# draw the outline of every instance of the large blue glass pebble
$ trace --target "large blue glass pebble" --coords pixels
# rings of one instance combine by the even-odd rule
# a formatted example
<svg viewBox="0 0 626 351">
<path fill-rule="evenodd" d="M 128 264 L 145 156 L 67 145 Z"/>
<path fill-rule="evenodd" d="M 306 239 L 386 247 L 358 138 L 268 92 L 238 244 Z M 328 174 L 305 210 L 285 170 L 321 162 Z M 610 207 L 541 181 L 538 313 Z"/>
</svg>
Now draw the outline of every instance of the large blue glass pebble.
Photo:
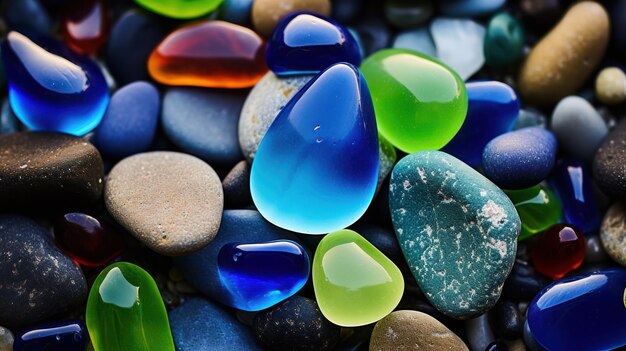
<svg viewBox="0 0 626 351">
<path fill-rule="evenodd" d="M 267 44 L 266 55 L 266 61 L 269 68 L 278 75 L 312 73 L 316 73 L 337 62 L 346 62 L 358 66 L 361 62 L 362 58 L 359 46 L 348 29 L 332 19 L 317 14 L 302 12 L 298 12 L 285 17 L 279 22 Z"/>
<path fill-rule="evenodd" d="M 39 351 L 43 350 L 50 351 L 84 351 L 89 341 L 89 336 L 85 324 L 79 320 L 67 320 L 30 327 L 28 330 L 24 331 L 15 337 L 13 348 L 14 351 Z"/>
<path fill-rule="evenodd" d="M 460 17 L 474 17 L 486 15 L 495 12 L 505 5 L 506 0 L 440 0 L 438 3 L 440 11 L 447 16 Z"/>
<path fill-rule="evenodd" d="M 310 268 L 309 258 L 303 247 L 293 241 L 285 240 L 245 244 L 230 243 L 223 246 L 218 255 L 218 268 L 221 281 L 233 295 L 235 304 L 239 310 L 258 311 L 269 307 L 292 296 L 302 288 L 308 279 Z"/>
<path fill-rule="evenodd" d="M 610 350 L 626 345 L 626 307 L 625 302 L 626 270 L 622 268 L 611 268 L 580 276 L 562 279 L 555 282 L 547 287 L 535 297 L 528 308 L 527 319 L 528 326 L 535 340 L 544 348 L 551 351 L 570 350 L 584 351 L 589 350 Z"/>
<path fill-rule="evenodd" d="M 280 227 L 300 233 L 322 234 L 348 227 L 362 216 L 372 200 L 377 183 L 379 163 L 377 131 L 372 101 L 365 80 L 357 68 L 349 64 L 339 63 L 328 68 L 313 78 L 295 95 L 278 115 L 261 141 L 252 165 L 250 185 L 252 198 L 259 212 L 270 222 Z"/>
<path fill-rule="evenodd" d="M 10 32 L 2 45 L 2 57 L 7 76 L 10 104 L 18 118 L 31 129 L 38 130 L 58 131 L 80 136 L 92 130 L 100 123 L 108 104 L 108 88 L 104 77 L 98 65 L 89 58 L 72 53 L 58 43 L 50 43 L 50 52 L 39 46 L 25 36 L 17 32 Z"/>
<path fill-rule="evenodd" d="M 565 222 L 572 225 L 581 230 L 586 234 L 592 232 L 598 228 L 602 219 L 601 214 L 596 204 L 588 167 L 581 162 L 572 160 L 565 160 L 555 168 L 551 180 L 551 184 L 561 200 L 563 208 Z"/>
<path fill-rule="evenodd" d="M 455 136 L 442 150 L 458 158 L 473 167 L 480 166 L 483 150 L 488 142 L 499 135 L 510 131 L 514 125 L 520 109 L 520 103 L 513 89 L 509 85 L 496 81 L 466 82 L 466 88 L 468 99 L 468 111 L 467 116 L 460 130 Z"/>
</svg>

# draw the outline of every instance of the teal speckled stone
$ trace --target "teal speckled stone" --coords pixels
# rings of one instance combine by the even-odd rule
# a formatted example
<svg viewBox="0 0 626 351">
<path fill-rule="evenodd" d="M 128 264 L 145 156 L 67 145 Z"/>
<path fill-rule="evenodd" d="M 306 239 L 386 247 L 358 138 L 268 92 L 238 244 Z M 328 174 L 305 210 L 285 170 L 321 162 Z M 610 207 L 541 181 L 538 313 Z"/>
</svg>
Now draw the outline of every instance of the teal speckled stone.
<svg viewBox="0 0 626 351">
<path fill-rule="evenodd" d="M 517 240 L 521 225 L 519 217 L 512 202 L 499 188 L 472 168 L 450 155 L 440 151 L 424 151 L 408 155 L 398 162 L 393 170 L 390 185 L 389 202 L 393 223 L 397 237 L 407 262 L 422 291 L 436 308 L 448 316 L 459 319 L 467 319 L 481 314 L 493 307 L 500 295 L 504 282 L 512 267 L 516 256 Z"/>
</svg>

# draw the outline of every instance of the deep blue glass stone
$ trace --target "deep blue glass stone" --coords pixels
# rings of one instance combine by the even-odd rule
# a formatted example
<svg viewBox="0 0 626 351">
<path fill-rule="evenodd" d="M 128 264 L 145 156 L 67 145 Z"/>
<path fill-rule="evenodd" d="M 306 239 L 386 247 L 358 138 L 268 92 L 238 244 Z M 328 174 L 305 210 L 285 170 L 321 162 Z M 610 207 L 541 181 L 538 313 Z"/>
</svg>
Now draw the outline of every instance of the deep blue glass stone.
<svg viewBox="0 0 626 351">
<path fill-rule="evenodd" d="M 284 17 L 278 24 L 267 44 L 266 55 L 267 66 L 276 74 L 281 75 L 311 73 L 316 73 L 335 63 L 346 62 L 357 66 L 361 63 L 362 55 L 358 44 L 348 29 L 334 20 L 317 14 L 304 12 L 297 12 Z"/>
<path fill-rule="evenodd" d="M 303 247 L 293 241 L 285 240 L 279 240 L 270 242 L 243 244 L 230 243 L 223 246 L 218 255 L 218 267 L 220 279 L 233 296 L 233 307 L 248 311 L 258 311 L 269 307 L 292 296 L 302 288 L 308 279 L 310 268 L 309 258 Z"/>
<path fill-rule="evenodd" d="M 13 349 L 15 351 L 39 351 L 43 350 L 50 351 L 85 351 L 89 340 L 89 336 L 85 324 L 79 320 L 65 320 L 62 321 L 39 325 L 34 326 L 20 333 L 15 338 Z"/>
<path fill-rule="evenodd" d="M 553 188 L 557 193 L 561 201 L 563 208 L 565 222 L 578 228 L 586 234 L 592 232 L 598 228 L 602 219 L 601 214 L 596 204 L 588 168 L 582 162 L 571 160 L 565 160 L 554 169 L 551 182 Z"/>
<path fill-rule="evenodd" d="M 512 130 L 520 110 L 520 103 L 514 90 L 506 84 L 496 81 L 480 81 L 466 83 L 466 88 L 468 99 L 468 111 L 467 116 L 460 130 L 455 136 L 442 150 L 458 158 L 473 167 L 480 165 L 483 151 L 489 141 L 502 134 Z"/>
<path fill-rule="evenodd" d="M 379 163 L 377 130 L 372 102 L 365 80 L 357 68 L 349 64 L 339 63 L 328 68 L 313 78 L 295 95 L 278 115 L 268 130 L 261 142 L 252 165 L 250 185 L 252 198 L 257 208 L 264 218 L 277 226 L 300 233 L 323 234 L 348 227 L 361 217 L 371 202 L 377 183 Z"/>
<path fill-rule="evenodd" d="M 624 300 L 626 284 L 626 270 L 622 268 L 611 268 L 576 277 L 566 278 L 557 281 L 547 287 L 534 298 L 529 307 L 527 317 L 528 326 L 535 340 L 544 348 L 552 351 L 567 350 L 583 351 L 588 350 L 610 350 L 626 345 L 626 308 Z"/>
<path fill-rule="evenodd" d="M 49 41 L 48 51 L 18 32 L 10 32 L 2 45 L 2 57 L 7 76 L 10 104 L 18 118 L 30 129 L 37 130 L 58 131 L 80 136 L 92 130 L 100 123 L 109 101 L 108 88 L 104 77 L 98 65 L 88 57 L 73 53 L 61 43 Z"/>
</svg>

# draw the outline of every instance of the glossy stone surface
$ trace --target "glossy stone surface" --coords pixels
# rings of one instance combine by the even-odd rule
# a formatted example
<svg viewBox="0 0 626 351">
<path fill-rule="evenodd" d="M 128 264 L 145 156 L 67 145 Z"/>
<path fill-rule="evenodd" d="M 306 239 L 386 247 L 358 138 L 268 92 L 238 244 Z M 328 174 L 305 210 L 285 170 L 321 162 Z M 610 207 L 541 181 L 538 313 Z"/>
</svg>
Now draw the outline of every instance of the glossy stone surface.
<svg viewBox="0 0 626 351">
<path fill-rule="evenodd" d="M 550 184 L 558 195 L 561 201 L 565 223 L 571 224 L 586 234 L 594 231 L 600 226 L 601 218 L 601 214 L 596 203 L 589 167 L 579 161 L 569 160 L 565 160 L 553 170 Z"/>
<path fill-rule="evenodd" d="M 439 1 L 439 8 L 445 15 L 459 17 L 476 17 L 485 15 L 496 11 L 503 6 L 507 2 L 504 0 L 443 0 Z"/>
<path fill-rule="evenodd" d="M 68 10 L 62 24 L 62 29 L 65 41 L 71 48 L 80 53 L 95 54 L 103 44 L 108 34 L 109 21 L 107 11 L 104 0 L 84 0 L 79 2 L 75 2 Z"/>
<path fill-rule="evenodd" d="M 170 0 L 166 1 L 158 0 L 135 0 L 135 2 L 149 10 L 160 15 L 177 19 L 187 19 L 199 17 L 207 14 L 217 9 L 224 0 Z"/>
<path fill-rule="evenodd" d="M 278 115 L 266 133 L 257 151 L 252 167 L 250 183 L 252 197 L 258 210 L 267 220 L 280 227 L 301 233 L 322 234 L 349 226 L 361 217 L 371 202 L 376 188 L 379 165 L 378 144 L 375 117 L 366 83 L 357 69 L 352 65 L 341 63 L 327 68 L 309 82 L 295 95 Z"/>
<path fill-rule="evenodd" d="M 528 309 L 527 321 L 530 331 L 538 343 L 544 348 L 557 351 L 566 350 L 578 350 L 583 351 L 616 349 L 626 344 L 626 310 L 624 300 L 626 281 L 626 271 L 622 268 L 612 268 L 576 277 L 566 278 L 555 282 L 546 288 L 534 298 Z"/>
<path fill-rule="evenodd" d="M 467 80 L 483 66 L 485 62 L 484 51 L 485 27 L 475 21 L 467 19 L 439 17 L 431 22 L 430 29 L 437 51 L 437 58 L 452 68 L 463 80 Z M 459 52 L 464 52 L 460 56 Z"/>
<path fill-rule="evenodd" d="M 256 311 L 265 309 L 291 296 L 300 290 L 307 281 L 310 270 L 308 255 L 302 246 L 292 241 L 282 240 L 268 242 L 240 244 L 236 243 L 230 243 L 223 246 L 218 255 L 218 269 L 220 278 L 225 287 L 233 294 L 234 302 L 240 310 Z"/>
<path fill-rule="evenodd" d="M 582 233 L 576 228 L 569 225 L 558 224 L 553 226 L 538 237 L 533 246 L 532 251 L 532 262 L 537 271 L 553 279 L 559 279 L 580 266 L 585 258 L 586 250 L 586 241 Z"/>
<path fill-rule="evenodd" d="M 57 219 L 54 225 L 54 235 L 57 246 L 63 250 L 63 252 L 82 265 L 90 267 L 101 267 L 120 255 L 125 246 L 122 236 L 108 223 L 86 214 L 73 212 L 65 214 Z"/>
<path fill-rule="evenodd" d="M 368 83 L 374 103 L 379 132 L 394 146 L 405 152 L 411 152 L 429 149 L 439 149 L 451 140 L 461 127 L 467 112 L 467 97 L 463 81 L 455 72 L 445 65 L 429 57 L 404 49 L 385 49 L 374 54 L 365 59 L 361 66 L 362 72 Z"/>
<path fill-rule="evenodd" d="M 13 351 L 37 351 L 41 350 L 52 351 L 85 351 L 86 347 L 89 342 L 89 335 L 84 322 L 77 320 L 65 320 L 41 325 L 31 326 L 27 329 L 16 335 L 13 347 Z"/>
<path fill-rule="evenodd" d="M 151 76 L 157 81 L 166 85 L 194 86 L 216 88 L 245 88 L 254 86 L 263 76 L 266 72 L 264 52 L 264 42 L 257 34 L 248 28 L 222 21 L 204 21 L 187 25 L 175 31 L 166 37 L 153 51 L 148 61 L 148 69 Z"/>
<path fill-rule="evenodd" d="M 494 16 L 489 22 L 486 28 L 484 47 L 484 52 L 486 64 L 493 67 L 501 67 L 510 65 L 518 61 L 521 57 L 523 53 L 524 39 L 524 32 L 522 26 L 516 18 L 507 13 L 501 13 Z"/>
<path fill-rule="evenodd" d="M 268 67 L 277 75 L 295 74 L 316 73 L 338 62 L 346 62 L 358 66 L 361 62 L 362 57 L 357 43 L 350 32 L 341 24 L 330 18 L 312 13 L 294 13 L 284 17 L 278 24 L 267 44 L 266 59 Z"/>
<path fill-rule="evenodd" d="M 174 345 L 165 307 L 157 286 L 152 277 L 140 267 L 126 262 L 119 262 L 108 266 L 98 276 L 92 286 L 87 303 L 86 322 L 92 342 L 95 351 L 116 351 L 123 350 L 150 351 L 155 350 L 174 351 Z"/>
<path fill-rule="evenodd" d="M 394 228 L 406 260 L 421 290 L 432 304 L 440 311 L 453 318 L 466 319 L 474 317 L 489 310 L 498 300 L 504 282 L 514 263 L 520 226 L 520 220 L 513 204 L 500 189 L 479 173 L 459 160 L 443 152 L 435 151 L 425 151 L 408 155 L 398 162 L 393 170 L 390 184 L 389 203 Z"/>
<path fill-rule="evenodd" d="M 325 317 L 333 323 L 342 326 L 359 326 L 369 324 L 380 320 L 392 311 L 399 304 L 404 288 L 404 281 L 401 273 L 397 266 L 366 240 L 356 232 L 349 230 L 340 230 L 326 235 L 319 244 L 315 253 L 312 270 L 315 295 L 320 308 Z"/>
<path fill-rule="evenodd" d="M 17 32 L 10 32 L 2 45 L 2 58 L 7 77 L 11 107 L 21 121 L 32 130 L 58 131 L 81 136 L 94 129 L 101 121 L 109 100 L 107 85 L 100 69 L 91 59 L 74 54 L 56 42 L 49 43 L 54 50 L 50 52 L 37 45 L 25 36 Z"/>
<path fill-rule="evenodd" d="M 555 193 L 547 187 L 541 185 L 537 185 L 525 189 L 517 190 L 506 190 L 506 193 L 514 204 L 521 219 L 522 227 L 519 237 L 519 241 L 524 240 L 537 233 L 547 229 L 560 221 L 563 213 L 561 203 Z"/>
<path fill-rule="evenodd" d="M 468 99 L 468 109 L 467 116 L 460 130 L 454 137 L 442 150 L 454 156 L 473 167 L 480 165 L 484 148 L 492 139 L 512 129 L 520 110 L 520 103 L 514 90 L 506 84 L 496 81 L 479 81 L 466 83 L 466 88 Z"/>
</svg>

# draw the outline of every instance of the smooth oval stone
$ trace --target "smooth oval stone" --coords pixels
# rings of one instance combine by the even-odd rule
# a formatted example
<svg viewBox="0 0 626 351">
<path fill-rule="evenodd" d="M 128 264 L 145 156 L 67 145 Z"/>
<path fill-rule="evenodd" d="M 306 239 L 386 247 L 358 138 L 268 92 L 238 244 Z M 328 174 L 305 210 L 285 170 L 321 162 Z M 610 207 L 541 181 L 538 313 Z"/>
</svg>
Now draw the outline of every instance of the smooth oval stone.
<svg viewBox="0 0 626 351">
<path fill-rule="evenodd" d="M 238 139 L 238 127 L 240 112 L 246 96 L 244 92 L 213 89 L 186 88 L 170 88 L 165 92 L 161 117 L 161 121 L 166 137 L 182 150 L 204 160 L 213 166 L 231 166 L 243 158 Z"/>
<path fill-rule="evenodd" d="M 225 205 L 228 208 L 245 208 L 252 203 L 249 184 L 250 174 L 250 166 L 248 162 L 244 161 L 239 161 L 229 172 L 222 181 L 222 185 L 224 193 Z"/>
<path fill-rule="evenodd" d="M 463 341 L 458 336 L 439 321 L 428 314 L 416 311 L 408 310 L 400 310 L 393 312 L 384 318 L 377 322 L 373 329 L 369 347 L 369 351 L 402 350 L 465 350 L 469 350 Z"/>
<path fill-rule="evenodd" d="M 75 208 L 91 204 L 100 199 L 103 187 L 103 160 L 95 147 L 83 139 L 65 134 L 45 132 L 20 132 L 0 136 L 0 208 L 22 209 L 56 209 Z"/>
<path fill-rule="evenodd" d="M 593 175 L 596 183 L 604 193 L 612 197 L 620 199 L 626 199 L 626 164 L 626 145 L 623 140 L 626 140 L 626 119 L 622 119 L 618 125 L 604 140 L 598 149 L 593 159 Z"/>
<path fill-rule="evenodd" d="M 530 127 L 506 133 L 495 138 L 486 145 L 482 157 L 482 165 L 486 176 L 500 187 L 508 189 L 522 189 L 539 183 L 549 175 L 555 163 L 557 148 L 557 139 L 551 132 L 539 127 Z"/>
<path fill-rule="evenodd" d="M 531 254 L 533 265 L 537 271 L 544 275 L 556 280 L 577 269 L 582 264 L 586 254 L 586 241 L 584 235 L 580 230 L 570 225 L 558 224 L 550 228 L 538 237 L 533 246 Z"/>
<path fill-rule="evenodd" d="M 506 194 L 511 200 L 515 206 L 521 220 L 522 225 L 519 240 L 524 240 L 535 234 L 543 231 L 555 224 L 561 221 L 563 213 L 562 206 L 556 194 L 548 187 L 541 185 L 536 185 L 525 189 L 513 190 L 506 190 Z"/>
<path fill-rule="evenodd" d="M 528 309 L 527 320 L 530 331 L 538 343 L 543 347 L 550 350 L 603 350 L 613 349 L 626 345 L 626 312 L 624 298 L 624 290 L 626 286 L 626 271 L 622 268 L 613 268 L 575 277 L 562 279 L 550 285 L 534 298 Z"/>
<path fill-rule="evenodd" d="M 600 239 L 603 247 L 610 258 L 611 258 L 621 265 L 626 267 L 626 206 L 621 202 L 615 202 L 608 210 L 604 216 L 601 226 L 600 233 Z"/>
<path fill-rule="evenodd" d="M 90 290 L 85 317 L 92 343 L 95 351 L 115 351 L 124 350 L 147 351 L 155 350 L 174 351 L 174 345 L 165 307 L 157 286 L 153 278 L 142 268 L 131 263 L 123 262 L 117 262 L 107 267 L 98 275 Z"/>
<path fill-rule="evenodd" d="M 416 27 L 427 22 L 434 12 L 433 5 L 431 0 L 421 0 L 417 1 L 405 0 L 390 0 L 384 2 L 384 13 L 386 20 L 396 27 L 401 28 L 409 28 Z"/>
<path fill-rule="evenodd" d="M 626 75 L 619 67 L 606 67 L 598 75 L 595 82 L 595 95 L 603 104 L 610 105 L 616 105 L 626 101 Z"/>
<path fill-rule="evenodd" d="M 582 98 L 577 96 L 570 96 L 561 100 L 556 107 L 552 115 L 551 122 L 551 128 L 557 137 L 562 148 L 569 154 L 575 158 L 586 161 L 590 161 L 608 133 L 608 128 L 600 115 L 589 102 Z"/>
<path fill-rule="evenodd" d="M 533 267 L 527 262 L 521 260 L 517 260 L 510 274 L 505 282 L 502 296 L 516 302 L 527 302 L 531 300 L 546 286 L 551 282 L 548 279 L 542 275 L 536 273 Z"/>
<path fill-rule="evenodd" d="M 229 243 L 242 242 L 262 242 L 285 239 L 300 243 L 300 240 L 293 234 L 274 226 L 265 220 L 257 211 L 249 210 L 225 210 L 223 214 L 218 234 L 205 248 L 195 253 L 178 257 L 174 259 L 177 268 L 191 285 L 205 295 L 213 300 L 234 308 L 246 307 L 238 304 L 241 300 L 226 287 L 220 278 L 218 268 L 218 255 L 221 248 Z"/>
<path fill-rule="evenodd" d="M 398 304 L 403 294 L 404 286 L 404 280 L 398 267 L 381 252 L 356 232 L 349 230 L 340 230 L 328 234 L 320 242 L 315 253 L 312 270 L 315 295 L 321 311 L 328 320 L 335 324 L 346 327 L 352 327 L 365 325 L 378 321 L 390 313 Z"/>
<path fill-rule="evenodd" d="M 249 328 L 239 322 L 229 313 L 217 304 L 202 298 L 192 297 L 169 313 L 169 318 L 174 342 L 178 351 L 207 351 L 231 349 L 236 350 L 247 350 L 251 351 L 262 350 L 255 342 L 254 337 Z"/>
<path fill-rule="evenodd" d="M 486 15 L 496 11 L 505 5 L 506 0 L 443 0 L 438 3 L 440 11 L 445 15 L 457 17 L 477 17 Z"/>
<path fill-rule="evenodd" d="M 452 68 L 463 80 L 467 80 L 483 66 L 485 62 L 484 49 L 485 27 L 474 21 L 466 19 L 460 19 L 439 17 L 432 21 L 430 25 L 430 29 L 437 51 L 437 58 Z M 464 53 L 459 56 L 459 52 Z"/>
<path fill-rule="evenodd" d="M 160 15 L 177 19 L 187 19 L 199 17 L 207 14 L 213 11 L 219 7 L 223 0 L 170 0 L 166 1 L 156 0 L 135 0 L 136 3 L 155 13 Z"/>
<path fill-rule="evenodd" d="M 242 25 L 249 25 L 251 18 L 251 12 L 253 0 L 223 0 L 222 5 L 219 7 L 218 18 L 228 22 L 234 23 Z"/>
<path fill-rule="evenodd" d="M 266 58 L 268 66 L 275 74 L 280 75 L 316 73 L 338 62 L 346 62 L 358 66 L 362 58 L 358 44 L 347 28 L 330 18 L 312 13 L 298 12 L 286 16 L 278 23 L 267 43 Z"/>
<path fill-rule="evenodd" d="M 83 321 L 78 320 L 67 320 L 32 326 L 16 335 L 13 347 L 14 351 L 32 351 L 36 350 L 57 351 L 85 351 L 89 342 L 89 335 L 87 329 Z"/>
<path fill-rule="evenodd" d="M 223 246 L 218 255 L 218 269 L 220 278 L 225 287 L 232 292 L 235 302 L 239 309 L 250 311 L 260 311 L 288 298 L 298 292 L 308 280 L 310 268 L 308 255 L 303 247 L 292 241 L 280 240 L 266 242 L 241 244 L 235 243 L 230 243 Z"/>
<path fill-rule="evenodd" d="M 586 238 L 586 252 L 585 263 L 600 263 L 608 261 L 609 256 L 603 245 L 600 235 L 587 235 Z"/>
<path fill-rule="evenodd" d="M 105 157 L 119 159 L 134 154 L 146 151 L 150 148 L 156 133 L 158 121 L 160 105 L 159 93 L 153 85 L 147 82 L 139 81 L 127 85 L 117 90 L 113 95 L 102 121 L 96 130 L 93 141 Z"/>
<path fill-rule="evenodd" d="M 493 307 L 499 297 L 503 284 L 513 265 L 517 246 L 517 237 L 521 226 L 519 217 L 513 204 L 500 189 L 479 173 L 457 159 L 443 152 L 435 151 L 425 151 L 406 156 L 397 163 L 391 176 L 389 199 L 391 215 L 398 240 L 408 264 L 420 288 L 434 307 L 450 317 L 464 319 L 479 315 Z"/>
<path fill-rule="evenodd" d="M 290 13 L 300 11 L 307 11 L 326 16 L 330 16 L 331 5 L 329 0 L 254 0 L 252 7 L 252 23 L 256 32 L 265 37 L 269 37 L 281 19 Z"/>
<path fill-rule="evenodd" d="M 341 328 L 327 320 L 320 310 L 315 300 L 299 296 L 293 296 L 281 303 L 257 314 L 254 319 L 252 327 L 258 343 L 268 350 L 287 350 L 297 348 L 298 350 L 323 351 L 333 349 L 339 340 Z"/>
<path fill-rule="evenodd" d="M 427 56 L 436 57 L 436 48 L 430 32 L 428 28 L 419 28 L 398 33 L 395 37 L 392 44 L 392 48 L 412 50 Z"/>
<path fill-rule="evenodd" d="M 401 49 L 385 49 L 367 57 L 361 66 L 362 72 L 368 83 L 374 103 L 377 123 L 380 134 L 396 147 L 405 152 L 412 152 L 427 149 L 439 149 L 451 140 L 461 127 L 467 112 L 467 96 L 463 82 L 457 74 L 448 67 L 436 60 L 409 50 Z"/>
<path fill-rule="evenodd" d="M 0 274 L 6 283 L 0 284 L 0 323 L 4 326 L 14 328 L 27 326 L 42 321 L 79 306 L 83 303 L 87 293 L 87 283 L 81 270 L 72 260 L 56 248 L 47 230 L 28 218 L 16 215 L 0 215 Z"/>
<path fill-rule="evenodd" d="M 594 231 L 599 227 L 601 220 L 601 214 L 596 203 L 593 187 L 588 167 L 580 161 L 565 160 L 556 167 L 552 174 L 551 181 L 551 185 L 560 198 L 565 222 L 572 225 L 581 230 L 586 234 Z"/>
<path fill-rule="evenodd" d="M 219 228 L 223 206 L 223 192 L 219 178 L 211 167 L 199 159 L 189 155 L 175 152 L 149 152 L 135 155 L 122 160 L 109 173 L 105 189 L 105 204 L 110 214 L 127 230 L 151 249 L 161 254 L 170 256 L 184 254 L 196 251 L 206 246 L 215 236 Z"/>
<path fill-rule="evenodd" d="M 561 20 L 532 50 L 525 61 L 519 73 L 518 82 L 519 91 L 524 101 L 532 105 L 547 106 L 553 105 L 565 96 L 573 94 L 580 89 L 604 55 L 609 36 L 609 16 L 601 5 L 593 1 L 583 1 L 572 6 Z"/>
<path fill-rule="evenodd" d="M 497 336 L 509 340 L 515 340 L 522 337 L 523 327 L 523 318 L 516 304 L 508 300 L 501 298 L 491 311 L 489 313 L 489 319 L 492 329 Z"/>
<path fill-rule="evenodd" d="M 491 344 L 495 341 L 495 338 L 489 322 L 488 314 L 485 313 L 475 318 L 470 319 L 465 322 L 466 331 L 469 347 L 474 351 L 478 351 L 482 350 L 489 351 L 495 351 L 490 349 Z"/>
<path fill-rule="evenodd" d="M 170 34 L 153 50 L 148 61 L 148 69 L 152 77 L 158 82 L 166 85 L 187 86 L 195 86 L 213 88 L 245 88 L 254 86 L 263 76 L 267 71 L 264 55 L 264 41 L 253 31 L 243 26 L 221 21 L 204 21 L 186 25 Z"/>
<path fill-rule="evenodd" d="M 25 125 L 34 130 L 58 131 L 81 136 L 94 129 L 101 121 L 109 100 L 106 82 L 100 69 L 90 58 L 73 54 L 59 43 L 50 43 L 57 48 L 52 52 L 47 51 L 33 42 L 25 36 L 17 32 L 10 32 L 2 45 L 2 57 L 7 79 L 11 106 L 16 115 Z"/>
<path fill-rule="evenodd" d="M 466 88 L 468 99 L 468 110 L 466 118 L 460 130 L 448 144 L 441 150 L 456 157 L 472 167 L 480 166 L 483 150 L 489 141 L 502 134 L 511 131 L 519 113 L 520 103 L 514 90 L 509 86 L 503 83 L 495 81 L 466 82 Z"/>
<path fill-rule="evenodd" d="M 105 41 L 109 28 L 108 10 L 103 0 L 85 0 L 87 1 L 76 2 L 71 5 L 63 19 L 62 24 L 62 31 L 65 42 L 74 50 L 80 53 L 91 54 L 96 54 Z"/>
<path fill-rule="evenodd" d="M 494 16 L 489 22 L 486 28 L 484 47 L 484 52 L 486 64 L 493 67 L 503 67 L 513 64 L 519 60 L 523 53 L 524 39 L 524 32 L 522 27 L 516 18 L 507 13 L 501 13 Z"/>
<path fill-rule="evenodd" d="M 347 227 L 355 222 L 362 216 L 372 200 L 377 184 L 379 167 L 378 142 L 374 112 L 366 83 L 356 67 L 349 64 L 340 63 L 327 68 L 306 84 L 280 112 L 268 130 L 257 150 L 251 171 L 250 186 L 253 200 L 260 213 L 270 222 L 285 229 L 308 234 L 321 234 Z"/>
</svg>

